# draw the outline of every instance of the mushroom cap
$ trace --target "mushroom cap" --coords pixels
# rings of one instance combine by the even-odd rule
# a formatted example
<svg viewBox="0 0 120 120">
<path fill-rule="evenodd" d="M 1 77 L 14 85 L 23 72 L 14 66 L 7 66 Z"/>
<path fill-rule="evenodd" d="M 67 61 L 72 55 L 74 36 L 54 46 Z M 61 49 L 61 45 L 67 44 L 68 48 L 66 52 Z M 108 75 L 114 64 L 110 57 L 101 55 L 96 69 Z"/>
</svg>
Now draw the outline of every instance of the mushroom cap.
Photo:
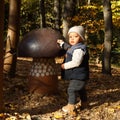
<svg viewBox="0 0 120 120">
<path fill-rule="evenodd" d="M 43 29 L 39 29 L 33 30 L 26 34 L 21 41 L 18 47 L 18 56 L 21 57 L 54 57 L 59 55 L 60 53 L 60 51 L 62 51 L 60 47 L 59 47 L 57 43 L 57 39 L 64 39 L 64 38 L 59 31 L 49 28 L 41 28 Z"/>
</svg>

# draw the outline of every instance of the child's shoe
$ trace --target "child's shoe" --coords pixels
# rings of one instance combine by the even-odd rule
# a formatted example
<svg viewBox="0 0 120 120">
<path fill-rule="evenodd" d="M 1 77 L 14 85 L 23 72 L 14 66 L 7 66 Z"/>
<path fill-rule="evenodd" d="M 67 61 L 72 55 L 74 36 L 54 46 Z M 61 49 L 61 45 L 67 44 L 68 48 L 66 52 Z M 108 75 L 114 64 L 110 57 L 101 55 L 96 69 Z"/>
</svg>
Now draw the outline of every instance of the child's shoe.
<svg viewBox="0 0 120 120">
<path fill-rule="evenodd" d="M 75 107 L 73 104 L 67 104 L 66 106 L 62 107 L 62 109 L 63 111 L 72 115 L 76 116 L 76 112 Z"/>
</svg>

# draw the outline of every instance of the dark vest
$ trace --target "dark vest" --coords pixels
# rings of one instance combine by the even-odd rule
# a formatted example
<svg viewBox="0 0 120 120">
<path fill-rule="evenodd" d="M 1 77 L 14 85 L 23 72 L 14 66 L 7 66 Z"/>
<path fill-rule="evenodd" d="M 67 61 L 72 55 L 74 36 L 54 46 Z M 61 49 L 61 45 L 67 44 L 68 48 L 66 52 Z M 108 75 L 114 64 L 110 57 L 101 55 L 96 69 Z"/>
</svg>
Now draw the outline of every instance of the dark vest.
<svg viewBox="0 0 120 120">
<path fill-rule="evenodd" d="M 68 62 L 72 60 L 73 53 L 75 49 L 82 49 L 85 53 L 82 63 L 77 67 L 71 69 L 65 70 L 64 70 L 62 74 L 62 78 L 68 80 L 74 80 L 72 79 L 77 80 L 85 80 L 89 79 L 89 65 L 88 60 L 89 62 L 89 56 L 88 51 L 86 45 L 82 44 L 83 43 L 79 43 L 73 46 L 67 50 L 66 55 L 65 62 Z"/>
</svg>

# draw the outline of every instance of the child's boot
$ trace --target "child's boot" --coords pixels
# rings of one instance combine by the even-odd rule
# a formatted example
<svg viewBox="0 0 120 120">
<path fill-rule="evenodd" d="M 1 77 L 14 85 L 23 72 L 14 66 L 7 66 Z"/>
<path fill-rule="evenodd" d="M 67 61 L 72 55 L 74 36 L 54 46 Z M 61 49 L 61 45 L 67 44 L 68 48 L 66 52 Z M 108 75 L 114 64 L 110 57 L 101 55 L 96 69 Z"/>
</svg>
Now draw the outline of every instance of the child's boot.
<svg viewBox="0 0 120 120">
<path fill-rule="evenodd" d="M 76 115 L 76 113 L 75 106 L 72 104 L 68 104 L 62 108 L 63 111 L 72 115 Z"/>
</svg>

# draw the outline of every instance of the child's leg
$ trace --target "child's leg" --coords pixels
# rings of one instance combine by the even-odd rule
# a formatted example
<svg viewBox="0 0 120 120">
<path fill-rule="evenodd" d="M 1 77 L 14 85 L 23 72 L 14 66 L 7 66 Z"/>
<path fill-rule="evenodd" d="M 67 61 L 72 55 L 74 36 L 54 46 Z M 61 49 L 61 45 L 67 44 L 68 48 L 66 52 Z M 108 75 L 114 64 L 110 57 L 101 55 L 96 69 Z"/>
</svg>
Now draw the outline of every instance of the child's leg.
<svg viewBox="0 0 120 120">
<path fill-rule="evenodd" d="M 82 88 L 82 89 L 78 91 L 81 101 L 81 109 L 84 109 L 88 107 L 88 101 L 87 96 L 87 92 L 85 88 L 86 87 Z"/>
<path fill-rule="evenodd" d="M 72 113 L 76 112 L 75 111 L 75 107 L 76 99 L 77 95 L 76 97 L 76 91 L 78 91 L 81 84 L 80 85 L 80 81 L 76 80 L 70 80 L 70 82 L 68 88 L 68 92 L 67 90 L 68 94 L 68 104 L 61 109 L 65 112 Z"/>
<path fill-rule="evenodd" d="M 85 87 L 83 88 L 82 89 L 78 91 L 79 97 L 80 95 L 81 102 L 87 102 L 87 92 Z"/>
<path fill-rule="evenodd" d="M 83 89 L 85 85 L 85 81 L 75 80 L 70 80 L 70 82 L 68 88 L 68 92 L 67 90 L 68 94 L 68 105 L 65 106 L 61 109 L 65 112 L 71 112 L 75 110 L 75 106 L 73 105 L 75 105 L 77 101 L 76 100 L 77 96 L 77 92 L 81 90 Z M 80 98 L 85 99 L 84 95 L 83 95 L 80 96 L 82 97 Z M 82 95 L 84 93 L 83 92 L 86 92 L 84 90 L 80 92 L 82 92 Z"/>
<path fill-rule="evenodd" d="M 80 95 L 81 99 L 85 100 L 83 99 L 87 99 L 86 90 L 84 90 L 85 82 L 86 81 L 74 80 L 70 80 L 69 86 L 68 89 L 68 103 L 72 104 L 76 104 L 76 100 L 77 96 L 76 92 L 79 91 L 80 91 L 80 93 L 81 97 Z"/>
</svg>

